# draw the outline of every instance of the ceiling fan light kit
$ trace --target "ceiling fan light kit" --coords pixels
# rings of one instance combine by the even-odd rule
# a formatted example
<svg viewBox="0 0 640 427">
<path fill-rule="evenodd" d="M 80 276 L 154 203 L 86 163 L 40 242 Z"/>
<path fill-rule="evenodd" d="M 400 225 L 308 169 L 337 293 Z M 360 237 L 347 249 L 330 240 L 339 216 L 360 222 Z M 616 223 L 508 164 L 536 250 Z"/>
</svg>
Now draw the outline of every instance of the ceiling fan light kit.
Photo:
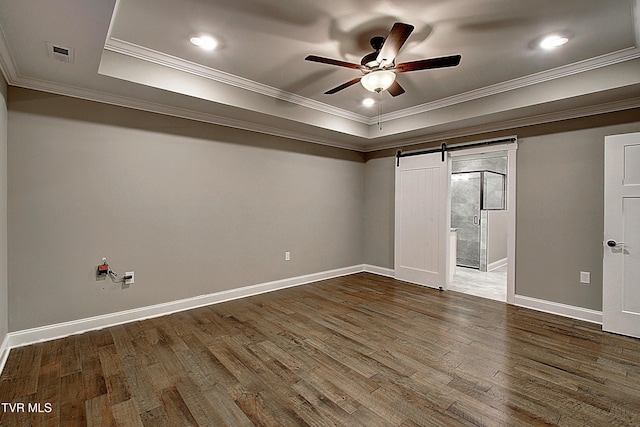
<svg viewBox="0 0 640 427">
<path fill-rule="evenodd" d="M 396 74 L 392 71 L 386 70 L 375 70 L 363 76 L 360 81 L 363 87 L 369 91 L 374 92 L 380 93 L 380 92 L 388 89 L 394 83 L 396 78 Z"/>
</svg>

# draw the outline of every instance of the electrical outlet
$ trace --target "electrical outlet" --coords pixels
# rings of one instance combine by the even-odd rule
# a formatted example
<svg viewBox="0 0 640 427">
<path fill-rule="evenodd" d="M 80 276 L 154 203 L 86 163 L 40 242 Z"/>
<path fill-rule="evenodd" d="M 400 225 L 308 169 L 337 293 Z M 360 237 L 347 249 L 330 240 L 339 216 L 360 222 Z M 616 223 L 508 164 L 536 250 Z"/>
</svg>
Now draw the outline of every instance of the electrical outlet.
<svg viewBox="0 0 640 427">
<path fill-rule="evenodd" d="M 130 279 L 124 279 L 124 284 L 126 285 L 130 285 L 134 284 L 134 272 L 132 271 L 130 272 L 126 272 L 124 276 L 125 277 L 131 276 L 130 277 Z"/>
<path fill-rule="evenodd" d="M 585 284 L 590 284 L 590 272 L 586 272 L 582 271 L 580 273 L 580 283 Z"/>
<path fill-rule="evenodd" d="M 285 253 L 285 261 L 290 261 L 291 259 L 290 253 L 291 252 L 287 251 Z"/>
</svg>

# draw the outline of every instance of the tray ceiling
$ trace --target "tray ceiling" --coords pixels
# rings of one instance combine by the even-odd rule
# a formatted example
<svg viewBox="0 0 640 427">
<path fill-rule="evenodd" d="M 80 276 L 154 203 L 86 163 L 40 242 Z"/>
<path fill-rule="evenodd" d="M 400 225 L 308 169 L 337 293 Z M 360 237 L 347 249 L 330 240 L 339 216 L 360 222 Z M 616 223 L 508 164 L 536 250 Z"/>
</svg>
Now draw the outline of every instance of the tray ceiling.
<svg viewBox="0 0 640 427">
<path fill-rule="evenodd" d="M 80 0 L 0 2 L 0 64 L 9 84 L 137 108 L 318 143 L 366 151 L 443 138 L 631 108 L 640 107 L 639 1 L 578 0 L 522 2 L 503 0 L 464 1 L 460 0 L 425 0 L 381 1 L 341 0 L 284 2 L 276 0 L 127 0 L 88 2 Z M 386 35 L 394 22 L 407 22 L 416 28 L 396 59 L 400 62 L 457 54 L 463 55 L 459 67 L 399 74 L 397 78 L 407 92 L 399 97 L 368 92 L 359 84 L 329 96 L 322 92 L 360 75 L 360 71 L 304 61 L 311 54 L 359 63 L 362 56 L 370 52 L 369 37 Z M 567 45 L 544 51 L 537 45 L 543 36 L 559 31 L 569 36 Z M 217 49 L 204 51 L 188 41 L 193 35 L 209 34 L 218 41 Z M 71 50 L 74 61 L 64 62 L 51 56 L 51 45 Z M 373 107 L 365 107 L 362 102 L 368 96 L 376 101 Z"/>
</svg>

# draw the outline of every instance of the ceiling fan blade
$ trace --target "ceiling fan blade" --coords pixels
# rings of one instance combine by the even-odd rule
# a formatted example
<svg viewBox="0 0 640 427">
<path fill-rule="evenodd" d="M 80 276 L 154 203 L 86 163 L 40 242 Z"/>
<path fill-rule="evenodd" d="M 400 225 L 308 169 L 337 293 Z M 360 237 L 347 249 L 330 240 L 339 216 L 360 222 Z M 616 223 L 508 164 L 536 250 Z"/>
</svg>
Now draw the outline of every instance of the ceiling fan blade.
<svg viewBox="0 0 640 427">
<path fill-rule="evenodd" d="M 394 83 L 386 90 L 394 97 L 402 94 L 406 92 L 405 91 L 400 84 L 396 81 L 394 81 Z"/>
<path fill-rule="evenodd" d="M 324 94 L 333 94 L 337 92 L 347 88 L 361 81 L 361 77 L 358 77 L 351 80 L 325 92 Z"/>
<path fill-rule="evenodd" d="M 363 69 L 362 65 L 348 62 L 329 58 L 322 57 L 314 55 L 310 55 L 305 58 L 305 60 L 315 62 L 343 67 L 355 69 Z"/>
<path fill-rule="evenodd" d="M 395 72 L 398 73 L 438 68 L 451 67 L 457 66 L 461 60 L 461 55 L 455 55 L 451 56 L 427 59 L 409 62 L 398 64 L 395 68 Z"/>
<path fill-rule="evenodd" d="M 414 29 L 413 25 L 401 23 L 395 23 L 385 41 L 377 57 L 377 62 L 383 67 L 393 63 L 398 53 Z"/>
</svg>

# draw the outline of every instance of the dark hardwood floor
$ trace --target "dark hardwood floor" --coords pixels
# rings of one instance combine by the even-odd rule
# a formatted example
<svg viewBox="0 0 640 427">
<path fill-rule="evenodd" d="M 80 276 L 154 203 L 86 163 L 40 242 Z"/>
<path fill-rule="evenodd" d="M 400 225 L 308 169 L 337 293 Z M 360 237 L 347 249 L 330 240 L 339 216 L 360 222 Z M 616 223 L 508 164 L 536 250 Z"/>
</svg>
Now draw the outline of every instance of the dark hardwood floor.
<svg viewBox="0 0 640 427">
<path fill-rule="evenodd" d="M 598 326 L 453 292 L 441 292 L 366 273 L 362 273 L 123 325 L 12 350 L 0 380 L 0 423 L 4 426 L 226 426 L 332 426 L 564 425 L 569 426 L 640 426 L 640 340 L 603 333 Z"/>
</svg>

